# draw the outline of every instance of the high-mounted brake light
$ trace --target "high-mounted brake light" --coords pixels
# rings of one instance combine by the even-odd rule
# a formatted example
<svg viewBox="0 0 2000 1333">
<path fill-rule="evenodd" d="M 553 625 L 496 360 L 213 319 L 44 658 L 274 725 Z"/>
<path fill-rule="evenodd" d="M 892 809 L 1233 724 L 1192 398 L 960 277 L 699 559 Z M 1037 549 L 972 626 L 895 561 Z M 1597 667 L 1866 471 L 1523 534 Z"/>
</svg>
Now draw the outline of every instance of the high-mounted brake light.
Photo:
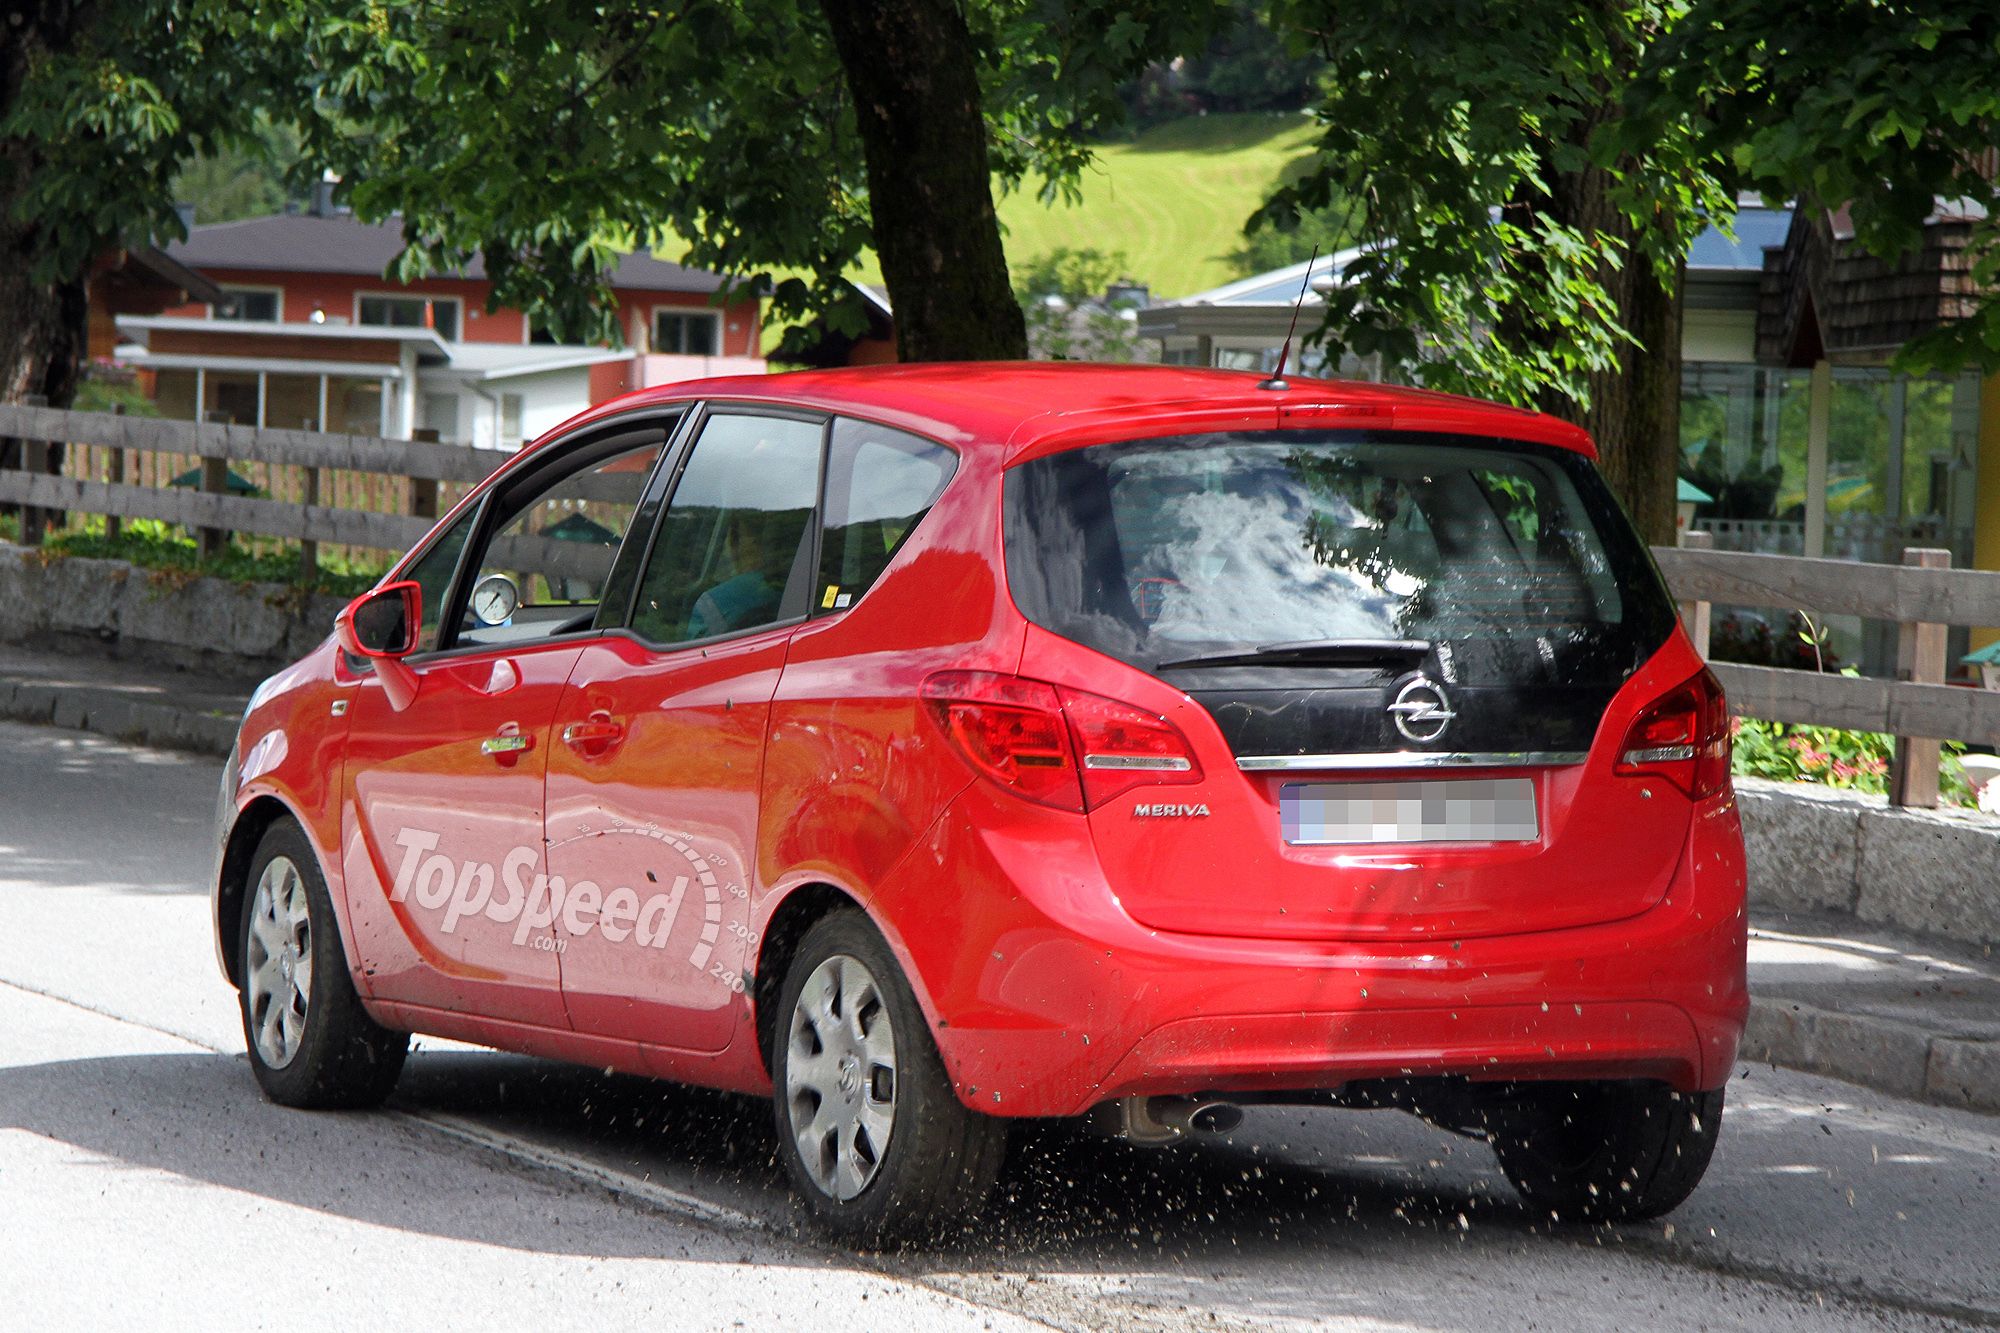
<svg viewBox="0 0 2000 1333">
<path fill-rule="evenodd" d="M 1029 801 L 1077 812 L 1095 808 L 1133 787 L 1199 782 L 1202 773 L 1184 736 L 1163 718 L 1136 707 L 1088 693 L 992 672 L 947 671 L 925 680 L 920 695 L 937 725 L 976 772 Z"/>
<path fill-rule="evenodd" d="M 1663 777 L 1697 800 L 1725 793 L 1729 789 L 1732 748 L 1730 718 L 1722 686 L 1710 670 L 1706 668 L 1643 709 L 1629 727 L 1614 770 L 1621 775 L 1655 775 Z"/>
</svg>

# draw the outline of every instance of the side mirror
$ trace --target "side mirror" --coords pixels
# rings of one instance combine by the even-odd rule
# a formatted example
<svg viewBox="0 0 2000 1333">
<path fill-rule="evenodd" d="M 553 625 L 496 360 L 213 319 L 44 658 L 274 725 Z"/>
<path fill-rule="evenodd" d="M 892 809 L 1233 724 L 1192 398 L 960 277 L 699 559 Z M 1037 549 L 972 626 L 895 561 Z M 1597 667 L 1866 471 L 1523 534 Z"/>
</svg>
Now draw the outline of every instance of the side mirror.
<svg viewBox="0 0 2000 1333">
<path fill-rule="evenodd" d="M 402 581 L 369 592 L 351 602 L 336 618 L 336 630 L 341 646 L 354 655 L 374 660 L 402 658 L 415 650 L 421 619 L 421 587 L 414 581 Z"/>
<path fill-rule="evenodd" d="M 401 660 L 416 649 L 421 623 L 422 590 L 417 582 L 405 580 L 372 591 L 350 602 L 336 617 L 336 639 L 346 652 L 371 661 L 392 710 L 401 712 L 417 698 L 419 676 Z"/>
</svg>

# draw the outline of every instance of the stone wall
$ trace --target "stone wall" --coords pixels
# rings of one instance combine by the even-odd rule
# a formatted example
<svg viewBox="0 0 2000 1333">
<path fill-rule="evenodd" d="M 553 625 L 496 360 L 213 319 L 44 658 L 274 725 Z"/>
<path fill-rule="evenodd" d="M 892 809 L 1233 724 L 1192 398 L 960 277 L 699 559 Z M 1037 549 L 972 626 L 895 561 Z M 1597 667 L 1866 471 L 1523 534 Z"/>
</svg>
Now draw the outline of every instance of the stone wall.
<svg viewBox="0 0 2000 1333">
<path fill-rule="evenodd" d="M 1891 809 L 1885 799 L 1813 786 L 1737 778 L 1737 788 L 1750 867 L 1750 895 L 1753 905 L 1788 910 L 1843 912 L 1870 922 L 1981 944 L 2000 944 L 2000 819 L 1972 812 Z"/>
<path fill-rule="evenodd" d="M 0 542 L 0 642 L 73 651 L 86 649 L 102 656 L 153 663 L 232 680 L 255 680 L 300 657 L 328 634 L 344 599 L 304 594 L 289 585 L 239 582 L 140 568 L 121 561 L 60 556 Z"/>
</svg>

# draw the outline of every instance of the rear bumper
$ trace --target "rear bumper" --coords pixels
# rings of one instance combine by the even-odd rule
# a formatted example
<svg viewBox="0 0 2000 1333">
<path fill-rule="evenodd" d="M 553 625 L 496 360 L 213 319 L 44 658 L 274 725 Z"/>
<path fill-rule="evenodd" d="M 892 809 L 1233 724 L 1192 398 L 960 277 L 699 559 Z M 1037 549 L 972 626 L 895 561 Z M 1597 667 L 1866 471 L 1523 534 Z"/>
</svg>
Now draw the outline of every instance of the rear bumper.
<svg viewBox="0 0 2000 1333">
<path fill-rule="evenodd" d="M 1404 943 L 1306 944 L 1169 934 L 1138 926 L 1119 908 L 1087 850 L 1072 837 L 1039 839 L 1014 808 L 1003 821 L 982 818 L 987 797 L 976 785 L 949 812 L 877 900 L 927 1009 L 946 1064 L 966 1104 L 989 1114 L 1067 1117 L 1109 1098 L 1145 1093 L 1317 1090 L 1357 1079 L 1453 1074 L 1478 1079 L 1643 1077 L 1663 1080 L 1684 1091 L 1719 1087 L 1727 1080 L 1747 1010 L 1743 849 L 1733 798 L 1713 800 L 1698 810 L 1669 890 L 1660 904 L 1622 921 L 1521 935 Z"/>
</svg>

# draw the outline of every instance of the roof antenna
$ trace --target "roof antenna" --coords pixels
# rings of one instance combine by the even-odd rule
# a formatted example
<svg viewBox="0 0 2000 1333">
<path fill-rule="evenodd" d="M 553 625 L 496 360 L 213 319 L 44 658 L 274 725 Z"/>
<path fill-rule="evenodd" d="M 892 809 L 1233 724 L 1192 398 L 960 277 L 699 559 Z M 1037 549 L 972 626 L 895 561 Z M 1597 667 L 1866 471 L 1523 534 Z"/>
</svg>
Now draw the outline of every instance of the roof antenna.
<svg viewBox="0 0 2000 1333">
<path fill-rule="evenodd" d="M 1308 262 L 1285 341 L 1281 348 L 1280 358 L 1274 374 L 1257 385 L 1257 389 L 1278 392 L 1287 391 L 1290 386 L 1283 377 L 1300 310 L 1311 280 L 1318 253 L 1318 246 L 1315 244 Z"/>
</svg>

